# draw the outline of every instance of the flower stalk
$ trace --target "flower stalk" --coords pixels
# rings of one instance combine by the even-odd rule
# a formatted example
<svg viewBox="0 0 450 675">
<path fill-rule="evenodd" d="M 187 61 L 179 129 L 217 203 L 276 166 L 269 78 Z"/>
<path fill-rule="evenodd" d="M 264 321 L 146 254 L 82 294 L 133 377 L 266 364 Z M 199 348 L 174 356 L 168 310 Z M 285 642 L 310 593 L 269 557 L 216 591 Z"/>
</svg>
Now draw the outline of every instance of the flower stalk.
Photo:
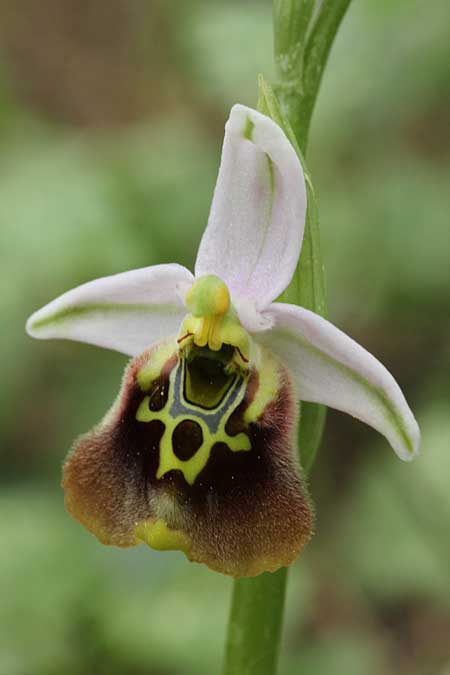
<svg viewBox="0 0 450 675">
<path fill-rule="evenodd" d="M 264 79 L 260 77 L 258 110 L 268 115 L 282 127 L 299 155 L 305 172 L 308 204 L 302 252 L 292 281 L 279 300 L 305 307 L 323 316 L 326 312 L 326 295 L 324 271 L 320 249 L 320 238 L 317 206 L 313 188 L 304 162 L 311 119 L 328 56 L 339 26 L 351 0 L 324 0 L 313 22 L 315 0 L 274 0 L 273 9 L 274 43 L 274 55 L 277 77 L 276 96 Z M 288 569 L 284 568 L 273 574 L 265 573 L 253 579 L 239 579 L 234 582 L 226 645 L 223 675 L 272 675 L 276 673 L 281 639 Z M 326 407 L 312 403 L 302 403 L 298 437 L 301 463 L 307 476 L 310 472 L 321 440 L 325 420 Z"/>
</svg>

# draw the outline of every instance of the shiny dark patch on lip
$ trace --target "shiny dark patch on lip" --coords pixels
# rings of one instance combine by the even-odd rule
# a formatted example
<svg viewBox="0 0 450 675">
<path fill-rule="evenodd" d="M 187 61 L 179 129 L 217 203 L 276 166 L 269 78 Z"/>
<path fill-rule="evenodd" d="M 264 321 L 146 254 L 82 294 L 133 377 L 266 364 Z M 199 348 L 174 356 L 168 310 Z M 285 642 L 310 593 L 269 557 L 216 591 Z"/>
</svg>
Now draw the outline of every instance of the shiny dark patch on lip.
<svg viewBox="0 0 450 675">
<path fill-rule="evenodd" d="M 177 425 L 172 434 L 172 444 L 173 450 L 177 458 L 184 461 L 191 459 L 199 449 L 203 442 L 203 434 L 200 426 L 195 420 L 184 420 Z"/>
</svg>

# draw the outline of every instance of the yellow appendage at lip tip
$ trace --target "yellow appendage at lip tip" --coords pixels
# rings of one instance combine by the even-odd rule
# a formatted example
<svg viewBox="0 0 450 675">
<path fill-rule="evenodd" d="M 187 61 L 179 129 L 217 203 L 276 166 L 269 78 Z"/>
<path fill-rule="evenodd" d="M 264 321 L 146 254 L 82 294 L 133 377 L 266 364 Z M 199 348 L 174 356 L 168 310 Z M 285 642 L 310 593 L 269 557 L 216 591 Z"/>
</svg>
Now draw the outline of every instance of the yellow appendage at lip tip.
<svg viewBox="0 0 450 675">
<path fill-rule="evenodd" d="M 135 537 L 154 549 L 162 551 L 167 550 L 179 550 L 183 552 L 188 556 L 191 548 L 190 540 L 186 534 L 178 530 L 170 530 L 164 520 L 159 519 L 155 521 L 145 521 L 137 524 L 134 530 Z"/>
</svg>

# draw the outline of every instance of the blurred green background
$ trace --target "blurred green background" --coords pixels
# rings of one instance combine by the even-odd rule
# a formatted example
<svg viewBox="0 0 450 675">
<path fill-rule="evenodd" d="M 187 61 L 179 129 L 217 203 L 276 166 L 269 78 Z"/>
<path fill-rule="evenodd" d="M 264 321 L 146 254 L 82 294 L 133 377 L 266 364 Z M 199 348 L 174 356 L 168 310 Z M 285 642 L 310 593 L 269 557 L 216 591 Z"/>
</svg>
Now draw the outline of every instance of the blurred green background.
<svg viewBox="0 0 450 675">
<path fill-rule="evenodd" d="M 191 267 L 207 216 L 219 162 L 224 123 L 233 102 L 255 105 L 257 72 L 272 77 L 271 9 L 269 0 L 187 2 L 104 0 L 0 0 L 0 286 L 3 385 L 0 389 L 0 675 L 213 675 L 219 672 L 231 581 L 172 553 L 159 554 L 143 547 L 124 551 L 104 548 L 65 513 L 60 482 L 61 463 L 74 437 L 90 428 L 104 413 L 117 393 L 126 357 L 71 342 L 34 342 L 23 333 L 26 316 L 70 287 L 96 277 L 156 263 L 176 261 Z M 448 0 L 355 0 L 337 38 L 313 119 L 309 161 L 319 200 L 331 319 L 381 359 L 395 375 L 416 412 L 423 431 L 423 456 L 410 466 L 399 462 L 382 437 L 349 417 L 330 411 L 321 452 L 310 483 L 317 510 L 316 535 L 291 573 L 280 675 L 448 675 L 450 671 L 450 367 L 449 104 L 450 21 Z"/>
</svg>

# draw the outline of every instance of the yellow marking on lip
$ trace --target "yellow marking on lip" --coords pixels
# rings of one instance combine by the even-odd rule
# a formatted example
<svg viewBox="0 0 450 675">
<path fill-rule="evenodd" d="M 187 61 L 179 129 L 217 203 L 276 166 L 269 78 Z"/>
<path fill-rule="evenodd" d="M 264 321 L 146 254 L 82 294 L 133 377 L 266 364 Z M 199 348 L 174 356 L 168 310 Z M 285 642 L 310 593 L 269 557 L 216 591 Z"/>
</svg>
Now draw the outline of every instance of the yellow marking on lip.
<svg viewBox="0 0 450 675">
<path fill-rule="evenodd" d="M 170 340 L 169 342 L 162 343 L 154 349 L 151 353 L 148 363 L 139 370 L 136 377 L 138 384 L 142 391 L 147 391 L 150 387 L 153 381 L 160 376 L 162 368 L 169 359 L 176 351 L 176 346 L 175 341 Z"/>
<path fill-rule="evenodd" d="M 260 361 L 258 370 L 259 380 L 258 386 L 253 399 L 244 412 L 244 422 L 248 424 L 257 420 L 264 412 L 268 404 L 275 401 L 281 386 L 280 369 L 277 359 L 266 349 L 260 346 Z"/>
<path fill-rule="evenodd" d="M 187 415 L 174 419 L 170 429 L 166 429 L 160 443 L 160 460 L 156 478 L 161 479 L 168 471 L 179 469 L 183 474 L 187 482 L 191 485 L 193 485 L 198 475 L 205 467 L 209 460 L 212 448 L 216 443 L 221 442 L 225 443 L 234 452 L 248 451 L 251 450 L 251 444 L 249 438 L 244 432 L 232 437 L 227 435 L 224 429 L 227 420 L 221 422 L 220 426 L 215 434 L 211 434 L 205 422 L 199 418 L 195 419 L 202 429 L 204 439 L 202 444 L 195 454 L 189 460 L 182 460 L 177 457 L 174 452 L 172 442 L 172 434 L 174 429 L 181 421 L 193 419 L 192 415 Z"/>
<path fill-rule="evenodd" d="M 197 477 L 207 464 L 209 460 L 213 446 L 217 443 L 225 443 L 232 452 L 251 451 L 251 443 L 248 435 L 242 432 L 234 436 L 227 435 L 226 425 L 230 417 L 245 397 L 247 380 L 243 380 L 240 386 L 240 390 L 231 408 L 221 417 L 215 432 L 211 432 L 206 421 L 193 410 L 172 417 L 170 413 L 175 397 L 175 385 L 177 368 L 174 368 L 169 377 L 169 392 L 167 401 L 164 408 L 158 411 L 152 411 L 149 407 L 150 396 L 144 396 L 136 412 L 135 418 L 139 422 L 150 422 L 154 420 L 160 420 L 164 425 L 164 431 L 159 443 L 159 465 L 155 478 L 160 479 L 171 470 L 180 470 L 188 484 L 193 485 Z M 201 427 L 203 442 L 193 456 L 186 460 L 179 459 L 174 452 L 172 441 L 173 433 L 178 424 L 187 420 L 193 420 Z M 228 392 L 218 408 L 202 410 L 204 415 L 215 416 L 222 406 L 226 409 L 228 398 L 233 394 L 233 387 Z"/>
<path fill-rule="evenodd" d="M 188 484 L 193 485 L 197 477 L 207 464 L 213 447 L 216 443 L 223 442 L 234 452 L 248 451 L 252 449 L 248 435 L 243 432 L 231 437 L 224 431 L 231 412 L 221 419 L 218 429 L 215 433 L 211 433 L 205 421 L 193 414 L 184 414 L 173 418 L 165 411 L 170 409 L 171 401 L 169 400 L 165 410 L 154 412 L 149 409 L 149 397 L 145 396 L 136 413 L 136 420 L 142 422 L 149 422 L 153 420 L 159 420 L 163 422 L 165 427 L 159 446 L 159 464 L 156 476 L 158 480 L 171 470 L 181 470 Z M 196 452 L 189 460 L 181 460 L 174 453 L 172 442 L 172 435 L 179 423 L 188 420 L 194 420 L 202 428 L 203 442 Z M 240 402 L 241 396 L 233 409 L 234 410 Z"/>
</svg>

